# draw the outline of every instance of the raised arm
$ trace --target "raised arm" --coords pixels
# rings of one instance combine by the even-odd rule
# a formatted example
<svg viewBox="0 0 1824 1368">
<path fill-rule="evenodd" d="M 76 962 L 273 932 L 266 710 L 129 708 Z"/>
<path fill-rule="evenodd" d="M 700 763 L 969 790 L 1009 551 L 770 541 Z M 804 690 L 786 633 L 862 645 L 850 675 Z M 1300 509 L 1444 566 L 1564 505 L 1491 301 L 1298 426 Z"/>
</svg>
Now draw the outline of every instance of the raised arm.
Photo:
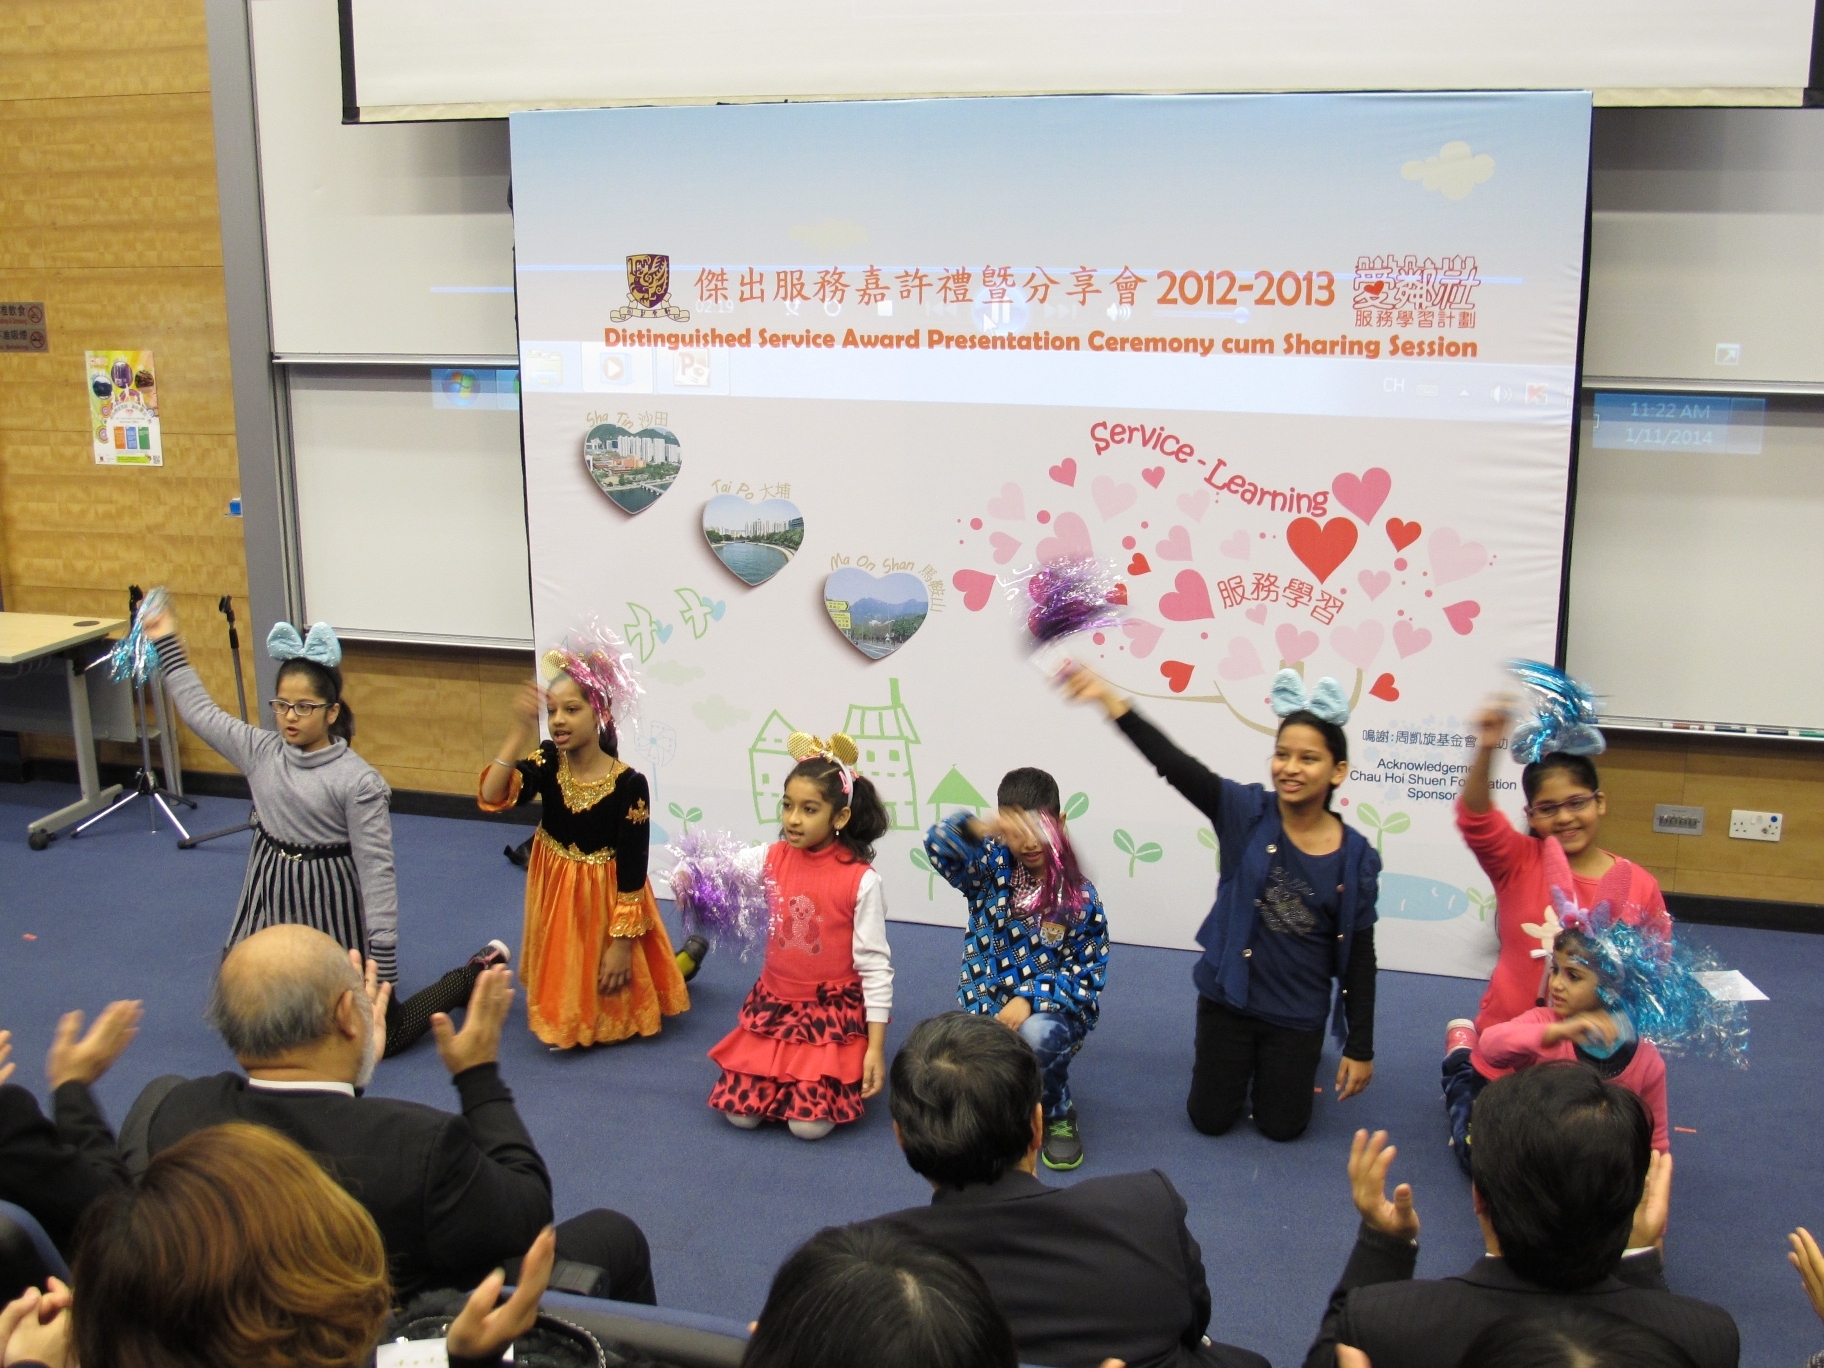
<svg viewBox="0 0 1824 1368">
<path fill-rule="evenodd" d="M 1512 711 L 1506 699 L 1494 699 L 1485 706 L 1474 721 L 1479 746 L 1464 777 L 1462 802 L 1471 813 L 1486 814 L 1492 807 L 1490 779 L 1493 759 L 1506 737 L 1512 721 Z"/>
<path fill-rule="evenodd" d="M 543 709 L 542 695 L 537 683 L 528 683 L 520 691 L 514 702 L 514 722 L 482 776 L 479 795 L 481 804 L 491 810 L 498 810 L 507 803 L 512 779 L 519 761 L 537 744 L 539 720 Z"/>
<path fill-rule="evenodd" d="M 1096 703 L 1155 768 L 1158 773 L 1215 824 L 1219 823 L 1224 781 L 1204 764 L 1177 747 L 1162 731 L 1134 710 L 1130 700 L 1088 669 L 1079 667 L 1062 681 L 1061 690 L 1069 700 Z"/>
<path fill-rule="evenodd" d="M 214 702 L 193 667 L 189 664 L 174 612 L 167 607 L 144 622 L 144 631 L 158 651 L 160 671 L 168 694 L 183 720 L 196 735 L 244 773 L 250 772 L 254 756 L 262 747 L 283 746 L 283 740 L 276 733 L 266 732 L 227 713 Z"/>
</svg>

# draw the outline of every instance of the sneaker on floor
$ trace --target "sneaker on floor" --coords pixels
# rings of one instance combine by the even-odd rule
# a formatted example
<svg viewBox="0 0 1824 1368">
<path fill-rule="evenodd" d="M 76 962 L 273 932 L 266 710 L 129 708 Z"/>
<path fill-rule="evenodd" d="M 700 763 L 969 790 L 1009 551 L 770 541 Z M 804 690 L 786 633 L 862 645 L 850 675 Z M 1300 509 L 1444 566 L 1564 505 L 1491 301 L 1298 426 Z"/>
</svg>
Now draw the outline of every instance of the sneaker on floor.
<svg viewBox="0 0 1824 1368">
<path fill-rule="evenodd" d="M 1447 1024 L 1446 1044 L 1446 1056 L 1461 1050 L 1473 1050 L 1478 1042 L 1478 1033 L 1473 1021 L 1466 1019 L 1454 1019 Z"/>
<path fill-rule="evenodd" d="M 693 934 L 676 953 L 675 959 L 683 978 L 687 983 L 694 979 L 709 951 L 709 946 L 705 938 Z"/>
<path fill-rule="evenodd" d="M 486 970 L 491 968 L 508 964 L 511 956 L 510 948 L 501 940 L 495 938 L 469 959 L 468 963 L 481 970 Z"/>
<path fill-rule="evenodd" d="M 1047 1168 L 1060 1171 L 1074 1170 L 1084 1162 L 1084 1152 L 1074 1107 L 1063 1117 L 1048 1121 L 1040 1157 Z"/>
</svg>

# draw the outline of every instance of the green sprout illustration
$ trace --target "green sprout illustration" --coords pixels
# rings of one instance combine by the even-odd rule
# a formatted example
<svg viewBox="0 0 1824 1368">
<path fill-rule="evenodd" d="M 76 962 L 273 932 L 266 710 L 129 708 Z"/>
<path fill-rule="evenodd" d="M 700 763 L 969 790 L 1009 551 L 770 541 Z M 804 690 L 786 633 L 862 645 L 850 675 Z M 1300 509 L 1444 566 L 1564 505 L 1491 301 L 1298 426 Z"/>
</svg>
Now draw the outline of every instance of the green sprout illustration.
<svg viewBox="0 0 1824 1368">
<path fill-rule="evenodd" d="M 1155 863 L 1162 859 L 1163 849 L 1158 843 L 1151 841 L 1137 845 L 1130 833 L 1122 829 L 1116 829 L 1113 834 L 1113 840 L 1118 850 L 1129 857 L 1129 877 L 1133 878 L 1136 862 Z"/>
<path fill-rule="evenodd" d="M 1358 810 L 1363 825 L 1376 832 L 1375 848 L 1378 855 L 1382 853 L 1384 836 L 1405 832 L 1410 828 L 1411 822 L 1409 814 L 1402 812 L 1392 812 L 1383 817 L 1373 805 L 1361 804 Z"/>
<path fill-rule="evenodd" d="M 1485 893 L 1477 889 L 1470 889 L 1466 891 L 1469 903 L 1476 911 L 1479 921 L 1486 921 L 1488 913 L 1494 908 L 1496 900 L 1492 893 Z"/>
<path fill-rule="evenodd" d="M 683 823 L 683 834 L 688 836 L 692 822 L 701 822 L 703 815 L 701 808 L 693 807 L 686 809 L 675 802 L 668 804 L 668 809 L 671 815 Z"/>
<path fill-rule="evenodd" d="M 1215 857 L 1218 870 L 1220 870 L 1220 853 L 1218 840 L 1214 832 L 1209 828 L 1199 828 L 1195 834 L 1199 844 L 1215 853 Z"/>
<path fill-rule="evenodd" d="M 926 853 L 921 847 L 915 846 L 909 850 L 910 862 L 917 868 L 927 874 L 927 897 L 929 901 L 934 899 L 935 870 Z"/>
<path fill-rule="evenodd" d="M 1068 819 L 1077 819 L 1086 814 L 1089 809 L 1089 800 L 1086 793 L 1080 791 L 1071 795 L 1064 804 L 1063 815 Z"/>
</svg>

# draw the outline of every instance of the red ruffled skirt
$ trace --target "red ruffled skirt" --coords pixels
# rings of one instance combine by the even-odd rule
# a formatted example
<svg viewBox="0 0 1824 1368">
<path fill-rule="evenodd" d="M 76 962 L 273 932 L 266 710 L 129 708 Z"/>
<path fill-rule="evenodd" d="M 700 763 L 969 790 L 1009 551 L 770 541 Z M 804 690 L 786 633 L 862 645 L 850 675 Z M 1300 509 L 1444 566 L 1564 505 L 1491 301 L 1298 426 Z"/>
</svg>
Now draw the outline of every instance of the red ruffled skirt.
<svg viewBox="0 0 1824 1368">
<path fill-rule="evenodd" d="M 797 1001 L 778 998 L 757 981 L 742 1006 L 736 1028 L 707 1053 L 723 1070 L 707 1101 L 712 1108 L 733 1114 L 779 1121 L 828 1121 L 840 1124 L 859 1120 L 865 1112 L 860 1090 L 868 1038 L 861 982 L 857 979 L 819 985 L 816 999 Z"/>
</svg>

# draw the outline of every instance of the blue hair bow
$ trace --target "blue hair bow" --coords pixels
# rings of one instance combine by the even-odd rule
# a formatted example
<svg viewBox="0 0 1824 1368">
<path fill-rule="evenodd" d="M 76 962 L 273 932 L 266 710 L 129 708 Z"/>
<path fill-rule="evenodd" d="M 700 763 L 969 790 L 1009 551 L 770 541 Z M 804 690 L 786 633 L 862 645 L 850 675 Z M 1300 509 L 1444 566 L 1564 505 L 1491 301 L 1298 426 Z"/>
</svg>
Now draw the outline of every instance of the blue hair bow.
<svg viewBox="0 0 1824 1368">
<path fill-rule="evenodd" d="M 1301 674 L 1294 669 L 1284 668 L 1275 676 L 1271 690 L 1271 705 L 1275 714 L 1283 718 L 1297 711 L 1308 711 L 1322 720 L 1340 727 L 1346 724 L 1350 715 L 1349 703 L 1341 687 L 1333 677 L 1323 677 L 1307 694 Z"/>
<path fill-rule="evenodd" d="M 342 657 L 342 650 L 338 639 L 327 623 L 319 621 L 311 626 L 307 636 L 302 637 L 294 626 L 285 622 L 275 624 L 268 636 L 266 645 L 269 656 L 279 662 L 301 658 L 329 668 L 338 666 Z"/>
<path fill-rule="evenodd" d="M 1519 763 L 1531 764 L 1554 752 L 1588 756 L 1600 755 L 1606 748 L 1606 741 L 1596 724 L 1597 714 L 1594 697 L 1584 685 L 1552 667 L 1532 660 L 1510 660 L 1507 665 L 1533 702 L 1533 715 L 1519 722 L 1510 741 L 1510 753 Z"/>
</svg>

